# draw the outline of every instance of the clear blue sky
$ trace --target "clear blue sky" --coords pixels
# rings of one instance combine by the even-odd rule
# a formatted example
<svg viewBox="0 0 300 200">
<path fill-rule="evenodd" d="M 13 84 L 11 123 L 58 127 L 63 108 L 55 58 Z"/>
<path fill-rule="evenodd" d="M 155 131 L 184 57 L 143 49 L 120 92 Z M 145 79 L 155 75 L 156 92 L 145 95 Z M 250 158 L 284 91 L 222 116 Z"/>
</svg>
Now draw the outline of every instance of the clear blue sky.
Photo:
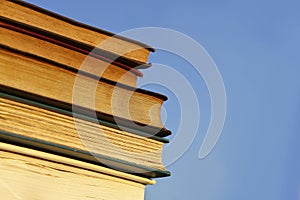
<svg viewBox="0 0 300 200">
<path fill-rule="evenodd" d="M 183 72 L 190 67 L 186 62 L 164 52 L 158 51 L 150 57 L 150 61 L 169 65 L 188 76 L 199 97 L 201 113 L 200 129 L 193 143 L 183 156 L 167 168 L 173 173 L 170 178 L 158 179 L 156 185 L 147 187 L 146 194 L 146 200 L 180 200 L 184 199 L 193 200 L 300 200 L 300 194 L 300 50 L 300 2 L 295 0 L 278 1 L 274 0 L 252 1 L 229 0 L 191 1 L 161 1 L 157 0 L 147 1 L 100 1 L 96 0 L 84 1 L 51 1 L 29 0 L 27 1 L 77 20 L 116 33 L 134 28 L 151 26 L 169 28 L 179 31 L 193 38 L 207 50 L 217 65 L 223 78 L 227 95 L 227 117 L 223 132 L 219 141 L 209 156 L 202 160 L 197 157 L 210 117 L 210 103 L 209 96 L 202 79 L 193 76 L 192 72 Z M 180 114 L 171 97 L 165 107 L 169 115 L 166 127 L 176 132 Z M 155 91 L 164 93 L 164 91 L 154 87 Z"/>
</svg>

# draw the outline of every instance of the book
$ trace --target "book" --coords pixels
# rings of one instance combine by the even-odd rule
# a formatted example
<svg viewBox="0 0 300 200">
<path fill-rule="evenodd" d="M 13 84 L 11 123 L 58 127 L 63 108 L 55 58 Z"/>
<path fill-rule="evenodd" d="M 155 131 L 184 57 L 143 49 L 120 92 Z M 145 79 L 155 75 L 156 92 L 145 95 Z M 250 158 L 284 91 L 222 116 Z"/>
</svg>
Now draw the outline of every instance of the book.
<svg viewBox="0 0 300 200">
<path fill-rule="evenodd" d="M 85 111 L 90 111 L 92 114 L 94 110 L 105 115 L 113 116 L 114 119 L 120 118 L 135 122 L 142 125 L 146 125 L 159 133 L 169 134 L 170 132 L 165 129 L 160 118 L 160 111 L 162 104 L 167 98 L 163 95 L 141 89 L 138 89 L 102 78 L 99 80 L 96 78 L 68 69 L 53 65 L 45 60 L 40 60 L 34 59 L 29 56 L 21 55 L 6 49 L 0 49 L 0 57 L 1 61 L 0 66 L 1 79 L 0 80 L 0 92 L 9 88 L 9 92 L 15 93 L 19 91 L 24 91 L 28 93 L 27 98 L 38 98 L 48 102 L 60 102 L 67 105 L 72 108 L 72 104 Z M 135 127 L 142 128 L 140 125 Z M 135 124 L 131 123 L 132 127 Z"/>
<path fill-rule="evenodd" d="M 1 199 L 42 199 L 46 200 L 61 199 L 83 200 L 81 199 L 108 200 L 114 199 L 123 200 L 140 200 L 144 199 L 144 189 L 146 184 L 152 184 L 156 183 L 152 180 L 125 173 L 88 163 L 65 157 L 32 149 L 0 142 L 0 178 L 0 189 Z"/>
<path fill-rule="evenodd" d="M 101 48 L 107 51 L 112 52 L 130 59 L 138 61 L 146 64 L 150 51 L 154 51 L 154 49 L 149 46 L 139 42 L 120 36 L 118 36 L 112 33 L 93 27 L 84 24 L 65 17 L 44 9 L 23 1 L 13 0 L 0 0 L 0 14 L 1 18 L 7 18 L 13 20 L 39 28 L 49 32 L 55 33 L 59 35 L 63 36 L 90 46 L 92 49 L 101 44 Z"/>
<path fill-rule="evenodd" d="M 49 142 L 56 144 L 67 146 L 74 149 L 85 151 L 89 151 L 94 154 L 101 154 L 101 155 L 129 162 L 154 169 L 166 170 L 162 163 L 162 150 L 163 144 L 169 140 L 139 131 L 126 129 L 124 130 L 114 124 L 104 121 L 100 121 L 84 116 L 80 118 L 74 119 L 71 112 L 53 107 L 43 104 L 37 104 L 36 102 L 3 93 L 0 93 L 0 130 L 18 135 Z"/>
<path fill-rule="evenodd" d="M 71 41 L 67 38 L 59 37 L 55 34 L 44 31 L 26 24 L 22 24 L 9 19 L 0 18 L 0 27 L 1 47 L 12 49 L 21 53 L 48 60 L 67 67 L 72 68 L 75 70 L 80 70 L 94 76 L 106 78 L 116 82 L 118 82 L 135 87 L 137 78 L 138 76 L 142 76 L 142 73 L 137 68 L 145 68 L 150 66 L 150 64 L 143 64 L 125 59 L 100 50 L 93 50 L 82 47 L 85 45 L 75 45 L 77 41 Z"/>
<path fill-rule="evenodd" d="M 0 75 L 0 168 L 1 184 L 0 195 L 2 199 L 101 199 L 139 200 L 144 198 L 145 185 L 156 183 L 152 179 L 171 175 L 162 162 L 163 145 L 169 141 L 165 138 L 172 133 L 165 128 L 160 116 L 161 107 L 167 96 L 135 87 L 137 78 L 143 76 L 140 70 L 151 66 L 147 61 L 149 53 L 155 50 L 148 45 L 93 27 L 81 23 L 23 1 L 13 0 L 0 0 Z"/>
<path fill-rule="evenodd" d="M 142 177 L 151 178 L 155 178 L 169 176 L 170 172 L 164 170 L 156 169 L 140 165 L 135 164 L 130 162 L 114 158 L 105 156 L 100 154 L 96 154 L 89 151 L 72 148 L 71 147 L 33 138 L 13 133 L 0 130 L 0 136 L 1 142 L 23 147 L 29 148 L 43 152 L 47 152 L 53 154 L 62 156 L 97 165 L 107 167 L 105 168 L 113 169 L 130 174 L 137 175 Z"/>
</svg>

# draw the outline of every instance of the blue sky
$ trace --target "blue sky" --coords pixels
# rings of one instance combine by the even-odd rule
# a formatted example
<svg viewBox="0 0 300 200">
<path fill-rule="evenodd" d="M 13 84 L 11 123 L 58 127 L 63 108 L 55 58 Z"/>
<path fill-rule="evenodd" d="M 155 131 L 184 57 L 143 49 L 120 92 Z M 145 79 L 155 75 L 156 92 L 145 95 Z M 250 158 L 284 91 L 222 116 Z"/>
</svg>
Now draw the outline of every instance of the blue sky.
<svg viewBox="0 0 300 200">
<path fill-rule="evenodd" d="M 217 0 L 207 1 L 160 1 L 156 0 L 148 1 L 73 1 L 69 0 L 61 1 L 47 1 L 27 0 L 32 3 L 85 23 L 116 33 L 139 27 L 160 27 L 173 29 L 191 37 L 203 46 L 211 56 L 218 67 L 223 79 L 227 96 L 227 115 L 225 125 L 219 141 L 209 156 L 202 160 L 197 157 L 210 119 L 210 103 L 209 94 L 202 78 L 194 75 L 189 63 L 169 53 L 159 51 L 150 56 L 150 62 L 166 64 L 170 66 L 187 77 L 197 94 L 201 111 L 200 127 L 196 137 L 189 149 L 175 162 L 168 166 L 173 175 L 168 178 L 158 179 L 156 185 L 147 187 L 146 194 L 146 200 L 162 199 L 167 200 L 179 200 L 183 199 L 196 200 L 264 200 L 268 199 L 277 200 L 300 200 L 300 86 L 300 57 L 299 53 L 300 39 L 300 2 L 295 0 L 277 1 L 266 0 L 260 1 Z M 167 127 L 177 134 L 186 134 L 176 132 L 180 118 L 180 111 L 175 98 L 167 89 L 148 86 L 153 90 L 167 94 L 171 98 L 165 105 L 168 114 Z"/>
</svg>

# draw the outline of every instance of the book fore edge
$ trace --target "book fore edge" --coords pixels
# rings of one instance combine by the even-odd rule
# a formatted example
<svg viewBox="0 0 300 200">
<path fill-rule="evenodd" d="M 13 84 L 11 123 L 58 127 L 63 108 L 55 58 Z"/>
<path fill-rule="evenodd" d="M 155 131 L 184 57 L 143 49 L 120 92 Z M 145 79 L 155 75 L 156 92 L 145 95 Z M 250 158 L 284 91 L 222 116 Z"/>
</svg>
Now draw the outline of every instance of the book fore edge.
<svg viewBox="0 0 300 200">
<path fill-rule="evenodd" d="M 35 5 L 24 1 L 16 0 L 7 0 L 9 1 L 31 9 L 47 15 L 53 17 L 71 24 L 79 27 L 87 29 L 103 34 L 110 36 L 113 36 L 119 39 L 129 42 L 139 45 L 144 48 L 147 49 L 152 52 L 155 52 L 155 49 L 152 47 L 142 42 L 129 38 L 119 35 L 117 35 L 108 31 L 98 28 L 85 24 L 64 16 L 58 14 L 48 10 Z"/>
<path fill-rule="evenodd" d="M 151 138 L 151 139 L 165 143 L 169 143 L 169 140 L 163 137 L 154 135 L 153 134 L 142 131 L 136 130 L 129 127 L 118 125 L 108 121 L 104 119 L 98 119 L 96 120 L 89 116 L 78 113 L 73 113 L 70 111 L 60 108 L 59 108 L 39 102 L 33 101 L 29 99 L 25 99 L 11 94 L 5 93 L 1 90 L 1 84 L 0 86 L 0 97 L 3 98 L 12 100 L 29 105 L 37 107 L 59 113 L 64 115 L 73 116 L 74 118 L 74 115 L 80 119 L 92 122 L 93 123 L 97 123 L 113 128 L 126 131 L 132 134 L 135 134 L 144 137 Z"/>
<path fill-rule="evenodd" d="M 64 48 L 72 50 L 80 53 L 84 55 L 96 58 L 105 62 L 113 64 L 121 68 L 128 70 L 129 72 L 141 77 L 144 74 L 137 69 L 142 69 L 150 67 L 152 65 L 149 63 L 143 63 L 126 58 L 121 55 L 116 54 L 97 47 L 94 47 L 66 37 L 41 29 L 9 19 L 4 17 L 0 17 L 0 27 L 14 31 L 32 37 L 60 46 Z"/>
<path fill-rule="evenodd" d="M 156 183 L 156 181 L 154 180 L 149 179 L 141 177 L 111 169 L 96 165 L 65 157 L 36 150 L 18 146 L 1 142 L 0 143 L 0 149 L 2 150 L 20 154 L 45 160 L 51 161 L 76 167 L 96 172 L 102 173 L 113 176 L 129 180 L 147 185 L 148 184 L 152 185 Z"/>
</svg>

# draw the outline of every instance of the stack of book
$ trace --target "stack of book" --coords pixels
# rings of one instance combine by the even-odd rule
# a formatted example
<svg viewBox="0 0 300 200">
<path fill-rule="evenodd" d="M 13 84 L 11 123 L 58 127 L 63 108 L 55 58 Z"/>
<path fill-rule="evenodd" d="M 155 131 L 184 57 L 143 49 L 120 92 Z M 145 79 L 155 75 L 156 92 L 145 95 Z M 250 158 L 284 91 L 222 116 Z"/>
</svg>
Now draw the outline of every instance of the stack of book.
<svg viewBox="0 0 300 200">
<path fill-rule="evenodd" d="M 167 99 L 164 95 L 136 88 L 136 79 L 143 74 L 139 71 L 152 65 L 147 63 L 149 53 L 154 50 L 145 44 L 104 31 L 75 21 L 22 1 L 0 0 L 0 35 L 1 39 L 0 60 L 0 158 L 0 195 L 2 199 L 127 199 L 144 199 L 144 189 L 147 184 L 154 184 L 153 178 L 171 175 L 162 164 L 162 152 L 163 144 L 169 142 L 165 137 L 172 133 L 163 127 L 160 117 L 160 110 L 163 102 Z"/>
</svg>

